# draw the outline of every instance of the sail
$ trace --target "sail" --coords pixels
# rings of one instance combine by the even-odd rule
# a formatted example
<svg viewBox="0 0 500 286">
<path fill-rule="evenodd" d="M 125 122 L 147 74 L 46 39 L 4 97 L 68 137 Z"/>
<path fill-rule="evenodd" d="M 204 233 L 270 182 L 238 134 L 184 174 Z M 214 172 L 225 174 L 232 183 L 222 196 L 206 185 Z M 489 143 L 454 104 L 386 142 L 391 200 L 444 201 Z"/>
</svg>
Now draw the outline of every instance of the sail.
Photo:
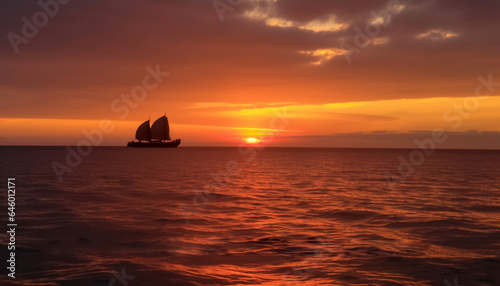
<svg viewBox="0 0 500 286">
<path fill-rule="evenodd" d="M 171 140 L 169 132 L 169 127 L 168 120 L 166 116 L 163 116 L 156 120 L 151 127 L 151 137 L 152 139 L 163 140 Z"/>
<path fill-rule="evenodd" d="M 149 120 L 147 120 L 138 127 L 135 138 L 139 140 L 143 140 L 150 141 L 151 139 L 151 133 L 150 129 Z"/>
</svg>

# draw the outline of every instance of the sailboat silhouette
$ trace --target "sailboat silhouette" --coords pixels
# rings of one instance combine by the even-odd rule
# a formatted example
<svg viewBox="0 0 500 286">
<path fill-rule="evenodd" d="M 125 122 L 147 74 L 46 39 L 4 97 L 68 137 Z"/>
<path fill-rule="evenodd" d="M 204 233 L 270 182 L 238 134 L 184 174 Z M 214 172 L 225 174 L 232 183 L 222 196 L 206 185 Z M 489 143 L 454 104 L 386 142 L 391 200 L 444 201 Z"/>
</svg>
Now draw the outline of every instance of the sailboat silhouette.
<svg viewBox="0 0 500 286">
<path fill-rule="evenodd" d="M 170 129 L 168 119 L 165 115 L 159 118 L 155 121 L 150 128 L 150 121 L 149 119 L 141 124 L 138 128 L 136 132 L 135 138 L 140 141 L 132 141 L 128 142 L 127 147 L 148 147 L 171 148 L 175 148 L 181 143 L 181 139 L 176 139 L 172 140 L 170 136 Z"/>
</svg>

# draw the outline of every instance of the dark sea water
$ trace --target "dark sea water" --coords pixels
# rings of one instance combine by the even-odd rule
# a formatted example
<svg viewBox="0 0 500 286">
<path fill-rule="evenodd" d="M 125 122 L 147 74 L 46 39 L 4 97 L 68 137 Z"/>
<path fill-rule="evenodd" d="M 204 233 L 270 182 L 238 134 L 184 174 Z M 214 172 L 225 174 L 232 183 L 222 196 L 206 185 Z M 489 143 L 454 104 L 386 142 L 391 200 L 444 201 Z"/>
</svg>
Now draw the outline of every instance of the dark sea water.
<svg viewBox="0 0 500 286">
<path fill-rule="evenodd" d="M 437 151 L 411 174 L 390 188 L 386 179 L 386 172 L 398 173 L 399 155 L 407 158 L 411 150 L 268 148 L 263 150 L 228 148 L 135 149 L 122 147 L 97 147 L 59 181 L 51 166 L 53 161 L 65 163 L 65 147 L 0 147 L 0 178 L 2 182 L 2 229 L 0 251 L 2 266 L 0 285 L 302 285 L 500 285 L 500 151 Z M 16 178 L 16 280 L 7 277 L 7 182 L 8 177 Z"/>
</svg>

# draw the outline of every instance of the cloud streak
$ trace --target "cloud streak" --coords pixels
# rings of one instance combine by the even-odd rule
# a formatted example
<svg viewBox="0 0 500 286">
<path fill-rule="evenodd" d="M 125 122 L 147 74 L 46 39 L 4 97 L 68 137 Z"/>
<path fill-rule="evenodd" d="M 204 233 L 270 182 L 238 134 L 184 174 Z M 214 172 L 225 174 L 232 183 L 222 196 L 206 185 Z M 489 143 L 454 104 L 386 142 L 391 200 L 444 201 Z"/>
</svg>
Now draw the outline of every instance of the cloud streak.
<svg viewBox="0 0 500 286">
<path fill-rule="evenodd" d="M 416 148 L 415 144 L 415 140 L 424 140 L 432 137 L 432 131 L 424 131 L 419 131 L 406 132 L 384 131 L 363 132 L 355 133 L 339 133 L 330 135 L 302 136 L 293 137 L 288 144 L 291 146 L 303 145 L 319 147 L 356 148 L 402 148 L 409 149 Z M 500 149 L 500 132 L 496 131 L 486 132 L 481 132 L 472 130 L 463 132 L 445 132 L 448 138 L 443 144 L 438 144 L 437 149 L 483 149 L 496 150 Z"/>
</svg>

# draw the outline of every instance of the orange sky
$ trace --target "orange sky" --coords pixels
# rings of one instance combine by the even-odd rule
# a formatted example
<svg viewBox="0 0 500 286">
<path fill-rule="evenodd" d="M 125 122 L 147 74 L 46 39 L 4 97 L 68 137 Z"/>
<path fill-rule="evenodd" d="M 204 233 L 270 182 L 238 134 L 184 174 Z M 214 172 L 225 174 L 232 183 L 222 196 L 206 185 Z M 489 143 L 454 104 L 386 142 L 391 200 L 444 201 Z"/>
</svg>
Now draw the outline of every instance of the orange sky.
<svg viewBox="0 0 500 286">
<path fill-rule="evenodd" d="M 495 36 L 500 26 L 496 13 L 500 4 L 494 1 L 476 3 L 464 0 L 422 1 L 399 1 L 399 5 L 388 5 L 392 1 L 276 0 L 248 0 L 219 14 L 212 1 L 91 1 L 72 1 L 64 5 L 29 37 L 23 34 L 23 16 L 30 21 L 42 8 L 35 1 L 5 1 L 0 4 L 0 30 L 3 35 L 0 52 L 0 145 L 74 145 L 85 138 L 81 131 L 99 128 L 99 120 L 110 119 L 116 128 L 104 137 L 103 145 L 123 146 L 132 139 L 137 126 L 149 117 L 153 120 L 167 112 L 174 136 L 182 138 L 184 146 L 235 146 L 248 137 L 273 136 L 265 143 L 272 146 L 357 147 L 412 147 L 413 141 L 439 127 L 454 134 L 442 148 L 500 148 L 500 82 L 499 37 Z M 146 92 L 141 100 L 123 99 L 142 90 Z M 26 38 L 24 42 L 12 43 L 13 34 Z M 275 121 L 276 113 L 289 114 L 285 120 Z M 361 39 L 364 45 L 355 45 Z"/>
</svg>

